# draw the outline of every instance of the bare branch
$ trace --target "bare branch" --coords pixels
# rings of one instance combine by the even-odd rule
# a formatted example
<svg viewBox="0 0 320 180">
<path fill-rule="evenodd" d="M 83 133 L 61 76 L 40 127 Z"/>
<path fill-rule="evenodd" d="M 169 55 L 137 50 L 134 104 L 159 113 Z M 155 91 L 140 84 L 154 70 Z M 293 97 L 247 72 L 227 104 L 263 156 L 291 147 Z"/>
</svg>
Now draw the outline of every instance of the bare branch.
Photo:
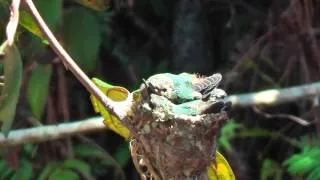
<svg viewBox="0 0 320 180">
<path fill-rule="evenodd" d="M 307 126 L 311 125 L 311 123 L 299 117 L 293 115 L 287 114 L 271 114 L 264 112 L 257 107 L 255 106 L 254 105 L 253 109 L 255 112 L 259 114 L 268 119 L 274 118 L 287 119 L 292 120 L 292 121 L 297 123 L 303 126 Z"/>
<path fill-rule="evenodd" d="M 95 96 L 104 106 L 111 113 L 118 117 L 119 119 L 123 119 L 126 115 L 126 112 L 130 105 L 130 99 L 125 102 L 115 102 L 111 100 L 105 95 L 103 93 L 88 77 L 79 67 L 75 62 L 59 43 L 53 34 L 40 15 L 34 4 L 32 0 L 23 0 L 29 10 L 31 14 L 38 24 L 41 30 L 49 42 L 50 45 L 60 58 L 63 62 L 67 69 L 69 69 L 89 92 L 91 94 Z"/>
<path fill-rule="evenodd" d="M 15 130 L 11 130 L 7 138 L 2 134 L 0 134 L 0 146 L 10 146 L 27 143 L 37 143 L 52 140 L 65 138 L 76 134 L 92 132 L 102 131 L 106 130 L 106 128 L 102 121 L 103 121 L 103 117 L 97 117 L 91 118 L 85 120 L 69 123 L 63 123 L 56 125 L 50 125 L 40 126 L 32 128 Z"/>
<path fill-rule="evenodd" d="M 100 118 L 92 118 L 75 122 L 69 123 L 64 123 L 56 125 L 50 125 L 26 129 L 12 130 L 7 138 L 0 134 L 0 147 L 3 146 L 15 145 L 27 143 L 35 143 L 63 138 L 73 135 L 83 133 L 90 132 L 94 132 L 101 131 L 106 129 L 103 123 L 103 118 L 99 117 Z M 242 107 L 248 107 L 256 105 L 277 105 L 277 104 L 293 102 L 300 99 L 320 95 L 320 82 L 313 83 L 304 85 L 281 89 L 274 89 L 253 93 L 237 95 L 232 95 L 227 98 L 233 102 L 233 108 Z"/>
<path fill-rule="evenodd" d="M 279 89 L 271 89 L 263 91 L 245 94 L 240 94 L 232 95 L 228 97 L 228 100 L 232 102 L 233 108 L 238 107 L 247 107 L 255 105 L 262 105 L 273 106 L 277 104 L 281 104 L 296 101 L 305 98 L 312 98 L 312 97 L 320 95 L 320 82 L 316 82 L 314 83 L 313 83 L 297 86 L 287 88 Z"/>
</svg>

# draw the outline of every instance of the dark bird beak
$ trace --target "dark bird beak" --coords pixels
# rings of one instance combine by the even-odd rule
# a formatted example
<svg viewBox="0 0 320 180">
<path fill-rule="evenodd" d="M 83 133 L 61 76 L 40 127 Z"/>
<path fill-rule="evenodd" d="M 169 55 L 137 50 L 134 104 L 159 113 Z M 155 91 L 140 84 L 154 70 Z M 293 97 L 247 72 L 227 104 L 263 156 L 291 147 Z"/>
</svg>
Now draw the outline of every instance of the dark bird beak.
<svg viewBox="0 0 320 180">
<path fill-rule="evenodd" d="M 232 103 L 229 101 L 224 101 L 223 100 L 210 104 L 208 104 L 201 108 L 200 113 L 201 114 L 208 114 L 219 113 L 223 111 L 227 112 L 228 111 L 231 109 Z"/>
</svg>

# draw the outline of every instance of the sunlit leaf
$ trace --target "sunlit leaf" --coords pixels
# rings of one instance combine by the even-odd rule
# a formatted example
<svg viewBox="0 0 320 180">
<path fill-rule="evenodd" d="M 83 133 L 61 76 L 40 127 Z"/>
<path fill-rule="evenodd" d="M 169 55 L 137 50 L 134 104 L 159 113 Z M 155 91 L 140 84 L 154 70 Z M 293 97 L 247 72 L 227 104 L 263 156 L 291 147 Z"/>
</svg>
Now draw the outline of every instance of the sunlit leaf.
<svg viewBox="0 0 320 180">
<path fill-rule="evenodd" d="M 99 26 L 96 19 L 93 15 L 83 8 L 73 8 L 66 11 L 64 15 L 64 21 L 62 30 L 63 32 L 64 43 L 67 50 L 75 60 L 80 67 L 84 70 L 88 72 L 93 71 L 96 66 L 98 58 L 99 48 L 101 41 Z"/>
<path fill-rule="evenodd" d="M 10 129 L 15 116 L 16 110 L 16 106 L 19 98 L 22 76 L 22 63 L 19 51 L 16 46 L 4 48 L 3 45 L 0 49 L 3 49 L 5 53 L 4 60 L 4 86 L 0 95 L 0 122 L 2 123 L 1 130 L 6 136 Z"/>
<path fill-rule="evenodd" d="M 43 113 L 44 108 L 47 101 L 47 96 L 48 96 L 50 80 L 52 73 L 52 66 L 51 64 L 45 65 L 39 64 L 30 76 L 28 83 L 27 96 L 28 102 L 30 106 L 32 112 L 35 117 L 39 120 L 40 120 Z"/>
<path fill-rule="evenodd" d="M 207 173 L 209 180 L 235 180 L 235 176 L 230 166 L 227 161 L 223 156 L 224 155 L 220 154 L 217 150 L 216 154 L 215 159 L 212 163 L 207 169 Z"/>
<path fill-rule="evenodd" d="M 128 139 L 130 135 L 130 133 L 128 129 L 123 125 L 121 123 L 119 119 L 109 113 L 109 111 L 105 109 L 103 105 L 92 95 L 91 96 L 91 101 L 94 108 L 95 112 L 99 113 L 103 116 L 105 125 L 113 131 L 117 133 L 126 139 Z M 96 78 L 92 78 L 93 82 L 111 99 L 114 101 L 118 101 L 118 102 L 126 100 L 130 92 L 124 88 L 122 87 L 117 86 L 113 86 L 100 80 Z"/>
<path fill-rule="evenodd" d="M 27 11 L 23 10 L 20 12 L 20 16 L 19 21 L 20 25 L 26 29 L 30 32 L 39 37 L 42 39 L 44 39 L 44 36 L 39 27 L 35 21 L 32 17 Z"/>
<path fill-rule="evenodd" d="M 320 166 L 316 167 L 307 177 L 306 180 L 311 180 L 320 179 Z"/>
<path fill-rule="evenodd" d="M 312 175 L 313 176 L 317 176 L 318 172 L 314 172 L 320 170 L 318 167 L 320 167 L 320 160 L 319 162 L 320 156 L 320 148 L 318 147 L 304 147 L 302 152 L 293 155 L 283 162 L 283 165 L 287 167 L 288 172 L 293 175 L 299 175 L 308 176 Z"/>
</svg>

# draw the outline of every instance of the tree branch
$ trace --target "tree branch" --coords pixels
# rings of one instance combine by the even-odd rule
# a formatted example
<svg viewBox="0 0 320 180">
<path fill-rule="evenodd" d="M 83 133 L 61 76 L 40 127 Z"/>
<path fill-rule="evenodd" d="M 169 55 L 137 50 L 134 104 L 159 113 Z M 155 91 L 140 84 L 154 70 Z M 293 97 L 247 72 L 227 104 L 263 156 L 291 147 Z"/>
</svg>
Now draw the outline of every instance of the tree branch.
<svg viewBox="0 0 320 180">
<path fill-rule="evenodd" d="M 25 129 L 14 130 L 10 131 L 9 135 L 6 139 L 1 133 L 0 136 L 0 146 L 6 146 L 22 144 L 27 143 L 36 143 L 63 138 L 73 135 L 82 133 L 102 131 L 106 129 L 105 125 L 103 123 L 103 117 L 96 117 L 83 120 L 79 121 L 70 123 L 63 123 L 56 125 L 49 125 Z M 320 82 L 313 83 L 292 87 L 280 89 L 273 89 L 252 93 L 237 95 L 232 95 L 228 97 L 228 100 L 231 100 L 233 104 L 233 108 L 242 107 L 247 107 L 257 105 L 275 105 L 279 104 L 292 102 L 296 101 L 300 99 L 307 98 L 320 95 Z"/>
<path fill-rule="evenodd" d="M 232 95 L 228 97 L 228 100 L 232 102 L 232 104 L 233 108 L 238 107 L 247 107 L 255 105 L 265 105 L 269 106 L 273 105 L 286 103 L 296 101 L 305 98 L 312 98 L 312 97 L 320 95 L 320 82 L 316 82 L 314 83 L 313 83 L 302 85 L 291 87 L 280 89 L 271 89 L 263 91 L 251 93 L 244 94 L 240 94 Z"/>
<path fill-rule="evenodd" d="M 7 138 L 0 132 L 0 147 L 5 146 L 10 146 L 28 143 L 38 143 L 46 141 L 65 138 L 76 134 L 101 131 L 106 130 L 106 128 L 102 121 L 103 121 L 103 117 L 96 117 L 88 119 L 70 123 L 63 123 L 55 125 L 51 125 L 39 126 L 31 128 L 25 129 L 11 130 Z"/>
<path fill-rule="evenodd" d="M 62 61 L 66 68 L 69 69 L 89 92 L 91 94 L 95 96 L 104 106 L 111 113 L 118 117 L 119 119 L 123 119 L 126 115 L 126 112 L 128 108 L 127 106 L 123 106 L 123 103 L 114 102 L 105 95 L 88 77 L 79 67 L 66 51 L 64 49 L 60 44 L 51 31 L 42 18 L 35 6 L 32 0 L 23 0 L 26 5 L 29 11 L 38 24 L 41 30 L 42 31 L 49 42 L 50 45 L 57 54 Z"/>
</svg>

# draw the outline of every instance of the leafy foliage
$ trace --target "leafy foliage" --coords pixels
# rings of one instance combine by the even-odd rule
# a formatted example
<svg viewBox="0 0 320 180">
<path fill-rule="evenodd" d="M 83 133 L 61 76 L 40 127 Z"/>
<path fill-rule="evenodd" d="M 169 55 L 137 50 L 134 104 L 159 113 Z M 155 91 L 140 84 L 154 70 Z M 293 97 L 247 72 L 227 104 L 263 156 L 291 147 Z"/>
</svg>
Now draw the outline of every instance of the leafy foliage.
<svg viewBox="0 0 320 180">
<path fill-rule="evenodd" d="M 11 180 L 22 180 L 20 179 L 28 180 L 32 179 L 33 171 L 32 163 L 29 160 L 23 159 L 20 162 L 20 166 L 18 170 L 15 172 L 11 178 Z"/>
<path fill-rule="evenodd" d="M 36 22 L 34 21 L 32 17 L 27 11 L 23 10 L 20 13 L 19 24 L 23 27 L 28 31 L 41 38 L 42 39 L 44 39 L 44 36 Z"/>
<path fill-rule="evenodd" d="M 296 153 L 291 156 L 286 160 L 282 164 L 287 167 L 289 173 L 292 175 L 304 176 L 308 180 L 319 179 L 320 177 L 320 146 L 319 142 L 320 142 L 318 137 L 313 137 L 314 142 L 308 142 L 310 141 L 306 139 L 308 137 L 303 135 L 300 141 L 302 145 L 303 144 L 306 146 L 302 146 L 302 148 L 300 152 Z"/>
<path fill-rule="evenodd" d="M 314 179 L 320 179 L 320 139 L 316 136 L 312 136 L 310 141 L 310 136 L 301 136 L 300 141 L 293 139 L 289 139 L 278 132 L 260 128 L 248 128 L 243 125 L 236 122 L 233 120 L 226 123 L 221 130 L 221 134 L 218 141 L 221 148 L 234 153 L 233 148 L 231 142 L 234 138 L 245 137 L 268 137 L 274 139 L 279 139 L 286 142 L 295 147 L 300 147 L 302 148 L 301 152 L 294 154 L 290 155 L 282 164 L 274 160 L 266 158 L 261 162 L 260 177 L 261 180 L 273 179 L 278 180 L 283 179 L 286 168 L 292 177 L 305 177 L 309 180 Z"/>
<path fill-rule="evenodd" d="M 1 91 L 0 98 L 1 96 L 0 103 L 1 101 L 0 108 L 0 112 L 1 132 L 6 135 L 8 135 L 10 129 L 14 119 L 19 96 L 20 94 L 20 90 L 22 78 L 22 62 L 21 58 L 20 53 L 16 46 L 9 47 L 4 44 L 0 48 L 0 53 L 4 55 L 3 65 L 4 71 L 4 86 Z"/>
<path fill-rule="evenodd" d="M 232 146 L 230 141 L 235 137 L 237 136 L 237 130 L 240 128 L 244 128 L 244 126 L 238 123 L 233 120 L 229 120 L 228 123 L 227 123 L 222 127 L 218 141 L 221 148 L 227 150 L 225 151 L 230 151 L 232 150 Z"/>
<path fill-rule="evenodd" d="M 34 0 L 35 5 L 39 11 L 39 12 L 43 18 L 50 29 L 56 30 L 61 19 L 62 11 L 62 0 L 52 0 L 48 1 L 40 0 Z"/>
<path fill-rule="evenodd" d="M 39 120 L 41 120 L 41 117 L 46 104 L 49 91 L 51 75 L 52 75 L 52 65 L 42 65 L 40 64 L 31 74 L 28 83 L 28 87 L 27 91 L 28 95 L 28 101 L 30 105 L 31 110 L 34 116 Z"/>
<path fill-rule="evenodd" d="M 36 146 L 29 144 L 25 144 L 23 150 L 23 155 L 19 161 L 18 169 L 14 169 L 4 160 L 0 158 L 0 179 L 25 180 L 29 180 L 33 179 L 44 180 L 48 179 L 53 180 L 58 180 L 63 179 L 67 180 L 72 179 L 80 179 L 84 176 L 87 178 L 92 178 L 102 174 L 105 174 L 108 170 L 108 168 L 112 168 L 114 164 L 108 155 L 101 151 L 97 149 L 87 145 L 81 144 L 74 147 L 74 153 L 77 158 L 67 158 L 63 160 L 53 161 L 49 161 L 44 164 L 41 168 L 37 168 L 33 167 L 33 164 L 31 159 L 37 156 L 34 152 L 38 151 Z M 129 158 L 128 148 L 126 147 L 124 152 L 121 148 L 114 156 L 121 158 L 120 161 L 123 161 L 122 165 L 125 165 Z M 127 152 L 127 155 L 123 154 Z M 122 158 L 126 157 L 125 160 Z"/>
<path fill-rule="evenodd" d="M 88 72 L 93 71 L 96 66 L 98 58 L 99 48 L 101 41 L 100 30 L 97 21 L 93 15 L 83 8 L 73 8 L 64 12 L 64 22 L 62 32 L 64 39 L 64 43 L 66 48 L 71 55 L 77 62 L 77 63 L 83 70 Z"/>
<path fill-rule="evenodd" d="M 281 180 L 283 175 L 283 170 L 278 162 L 275 161 L 270 159 L 264 159 L 262 163 L 262 166 L 260 172 L 261 172 L 260 177 L 261 180 L 269 180 L 267 179 Z"/>
</svg>

